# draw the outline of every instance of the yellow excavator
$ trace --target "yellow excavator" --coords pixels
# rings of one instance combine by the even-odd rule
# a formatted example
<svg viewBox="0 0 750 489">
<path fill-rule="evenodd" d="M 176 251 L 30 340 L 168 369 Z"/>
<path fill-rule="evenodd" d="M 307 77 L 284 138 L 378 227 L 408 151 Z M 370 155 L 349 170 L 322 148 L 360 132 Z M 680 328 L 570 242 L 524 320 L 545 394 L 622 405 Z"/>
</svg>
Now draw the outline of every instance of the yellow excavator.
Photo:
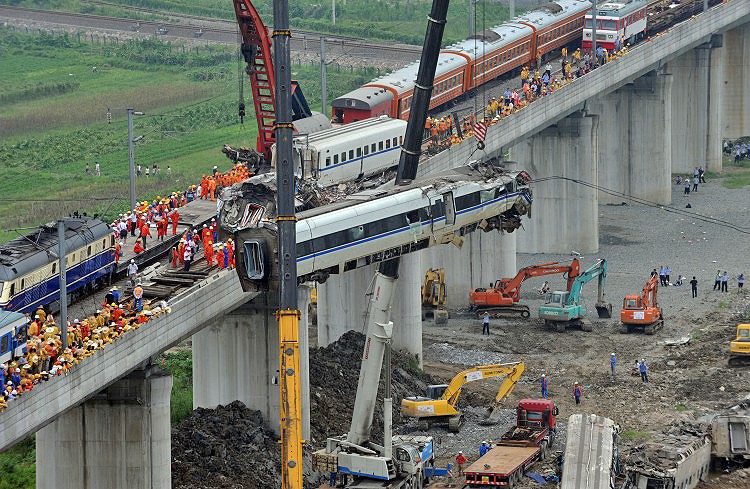
<svg viewBox="0 0 750 489">
<path fill-rule="evenodd" d="M 428 269 L 425 275 L 421 291 L 422 299 L 422 321 L 433 317 L 435 324 L 445 324 L 449 316 L 448 310 L 446 308 L 446 295 L 445 270 L 442 268 L 438 269 Z"/>
<path fill-rule="evenodd" d="M 429 385 L 427 389 L 427 397 L 416 396 L 404 398 L 401 402 L 401 414 L 406 417 L 419 418 L 419 428 L 423 431 L 429 429 L 432 424 L 448 424 L 449 432 L 458 432 L 464 421 L 464 416 L 457 408 L 457 403 L 463 386 L 468 382 L 506 375 L 490 408 L 492 411 L 511 393 L 526 367 L 523 362 L 508 363 L 477 366 L 463 371 L 454 376 L 449 384 Z"/>
<path fill-rule="evenodd" d="M 738 367 L 750 365 L 750 324 L 738 324 L 736 331 L 736 338 L 730 342 L 730 356 L 728 363 L 730 367 Z"/>
</svg>

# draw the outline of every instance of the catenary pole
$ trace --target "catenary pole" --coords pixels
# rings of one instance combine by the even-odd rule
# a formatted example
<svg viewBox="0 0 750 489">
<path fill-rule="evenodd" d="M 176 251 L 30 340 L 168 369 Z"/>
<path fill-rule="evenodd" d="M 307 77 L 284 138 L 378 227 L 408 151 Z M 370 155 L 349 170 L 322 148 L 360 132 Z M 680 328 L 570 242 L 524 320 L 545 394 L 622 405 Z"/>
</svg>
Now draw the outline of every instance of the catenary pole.
<svg viewBox="0 0 750 489">
<path fill-rule="evenodd" d="M 58 220 L 58 240 L 59 270 L 60 311 L 60 323 L 62 346 L 63 350 L 68 348 L 67 321 L 68 317 L 67 312 L 67 292 L 66 261 L 65 223 L 65 220 Z"/>
</svg>

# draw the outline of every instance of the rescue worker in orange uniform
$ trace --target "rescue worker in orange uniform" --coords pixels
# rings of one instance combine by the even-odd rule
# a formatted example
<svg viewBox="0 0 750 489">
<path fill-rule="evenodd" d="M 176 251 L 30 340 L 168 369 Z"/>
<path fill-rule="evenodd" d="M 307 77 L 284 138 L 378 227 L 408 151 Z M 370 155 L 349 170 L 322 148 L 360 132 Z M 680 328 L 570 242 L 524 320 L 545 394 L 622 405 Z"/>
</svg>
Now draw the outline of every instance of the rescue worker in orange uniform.
<svg viewBox="0 0 750 489">
<path fill-rule="evenodd" d="M 121 246 L 122 245 L 118 242 L 115 243 L 114 254 L 114 260 L 116 264 L 120 262 L 119 261 L 122 251 Z"/>
<path fill-rule="evenodd" d="M 226 253 L 228 265 L 229 268 L 235 268 L 234 243 L 230 237 L 227 241 L 226 249 Z"/>
<path fill-rule="evenodd" d="M 213 247 L 213 241 L 209 240 L 205 242 L 204 256 L 208 265 L 208 267 L 212 267 L 213 265 L 214 252 Z"/>
<path fill-rule="evenodd" d="M 134 247 L 134 251 L 137 255 L 138 254 L 142 252 L 146 250 L 145 249 L 142 244 L 141 238 L 139 237 L 136 242 Z"/>
<path fill-rule="evenodd" d="M 172 258 L 171 267 L 173 268 L 177 268 L 177 263 L 179 259 L 179 254 L 178 247 L 176 246 L 172 248 Z"/>
<path fill-rule="evenodd" d="M 211 199 L 211 201 L 215 201 L 215 195 L 217 184 L 216 185 L 216 180 L 213 178 L 209 178 L 208 181 L 208 189 L 210 193 Z"/>
<path fill-rule="evenodd" d="M 221 246 L 220 247 L 216 256 L 217 256 L 217 263 L 220 269 L 224 269 L 224 265 L 225 253 L 224 248 L 225 247 Z"/>
<path fill-rule="evenodd" d="M 150 232 L 150 227 L 149 223 L 144 221 L 140 231 L 141 232 L 140 236 L 142 240 L 142 245 L 144 249 L 146 248 L 147 244 L 146 238 L 148 237 L 152 237 L 151 233 Z"/>
<path fill-rule="evenodd" d="M 179 219 L 180 216 L 178 211 L 176 209 L 169 215 L 172 225 L 172 236 L 175 236 L 177 232 L 177 228 Z"/>
<path fill-rule="evenodd" d="M 162 217 L 161 220 L 157 222 L 157 235 L 158 241 L 163 242 L 167 234 L 168 226 L 169 224 L 166 218 Z"/>
</svg>

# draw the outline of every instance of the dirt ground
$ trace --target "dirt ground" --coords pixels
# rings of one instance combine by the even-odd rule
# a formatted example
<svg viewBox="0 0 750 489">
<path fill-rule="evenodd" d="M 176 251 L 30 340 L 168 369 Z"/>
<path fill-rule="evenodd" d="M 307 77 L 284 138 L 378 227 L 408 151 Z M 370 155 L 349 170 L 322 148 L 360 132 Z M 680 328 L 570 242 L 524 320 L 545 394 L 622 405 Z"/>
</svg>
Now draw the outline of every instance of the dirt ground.
<svg viewBox="0 0 750 489">
<path fill-rule="evenodd" d="M 747 241 L 749 190 L 728 190 L 710 183 L 688 197 L 674 189 L 673 205 L 664 210 L 654 207 L 630 205 L 600 206 L 600 252 L 581 258 L 582 269 L 591 265 L 597 257 L 605 257 L 610 265 L 605 291 L 607 300 L 613 304 L 613 319 L 597 319 L 594 308 L 596 285 L 587 286 L 586 304 L 590 312 L 593 333 L 572 329 L 560 334 L 546 328 L 536 312 L 544 300 L 537 291 L 546 278 L 553 289 L 564 289 L 564 279 L 558 275 L 527 280 L 521 300 L 532 308 L 531 319 L 492 320 L 490 337 L 481 335 L 481 322 L 465 309 L 454 310 L 447 325 L 424 322 L 424 371 L 446 380 L 467 365 L 524 360 L 527 371 L 504 406 L 512 409 L 520 398 L 540 396 L 539 379 L 543 373 L 548 377 L 550 396 L 559 407 L 560 435 L 553 449 L 564 450 L 564 422 L 572 413 L 594 413 L 610 417 L 621 426 L 623 454 L 673 423 L 707 418 L 749 396 L 750 382 L 746 369 L 727 368 L 728 344 L 740 319 L 750 313 L 750 293 L 738 290 L 733 279 L 728 294 L 711 290 L 716 269 L 728 270 L 731 278 L 750 269 Z M 699 297 L 692 300 L 689 286 L 660 288 L 658 298 L 666 317 L 665 327 L 653 336 L 619 333 L 619 312 L 624 294 L 640 292 L 652 269 L 667 264 L 674 269 L 672 281 L 680 274 L 698 277 Z M 498 436 L 514 422 L 514 411 L 507 411 L 498 426 L 481 425 L 485 407 L 496 392 L 500 381 L 495 379 L 469 384 L 463 401 L 468 423 L 457 437 L 438 427 L 429 432 L 436 437 L 441 465 L 453 460 L 459 449 L 472 460 L 477 459 L 480 441 Z M 707 481 L 698 487 L 750 488 L 750 476 L 744 470 Z M 550 261 L 570 262 L 570 255 L 518 254 L 518 267 Z M 638 375 L 631 375 L 631 368 L 638 359 L 646 359 L 650 382 L 644 383 Z M 575 381 L 583 387 L 583 402 L 576 406 L 571 392 Z M 617 356 L 617 378 L 611 379 L 608 357 L 614 352 Z M 741 231 L 703 220 L 708 216 L 740 226 Z M 680 346 L 667 346 L 665 341 L 688 337 L 691 341 Z M 543 474 L 554 468 L 554 462 L 533 469 Z M 739 203 L 740 211 L 725 205 L 730 201 Z M 537 487 L 528 478 L 522 487 Z M 688 201 L 693 209 L 682 211 Z"/>
</svg>

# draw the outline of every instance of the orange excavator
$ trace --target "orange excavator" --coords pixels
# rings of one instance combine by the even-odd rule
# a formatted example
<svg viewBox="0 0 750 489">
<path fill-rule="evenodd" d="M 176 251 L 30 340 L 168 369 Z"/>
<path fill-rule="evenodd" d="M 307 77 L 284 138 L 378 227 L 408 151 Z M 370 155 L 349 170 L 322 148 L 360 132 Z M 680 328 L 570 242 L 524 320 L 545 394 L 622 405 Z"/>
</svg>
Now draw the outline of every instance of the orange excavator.
<svg viewBox="0 0 750 489">
<path fill-rule="evenodd" d="M 636 329 L 642 329 L 645 334 L 653 334 L 663 327 L 664 322 L 662 310 L 657 304 L 658 276 L 655 275 L 650 277 L 643 289 L 641 295 L 627 295 L 623 301 L 623 307 L 621 310 L 621 333 L 629 333 Z"/>
<path fill-rule="evenodd" d="M 567 291 L 571 288 L 573 282 L 579 274 L 580 265 L 578 259 L 574 258 L 570 265 L 560 265 L 558 261 L 528 266 L 520 270 L 514 278 L 502 278 L 496 281 L 491 288 L 478 288 L 470 292 L 469 299 L 472 307 L 476 309 L 478 318 L 487 313 L 494 317 L 499 317 L 516 314 L 524 318 L 530 317 L 530 310 L 528 306 L 519 303 L 520 299 L 521 285 L 527 278 L 555 274 L 562 274 L 567 275 Z"/>
</svg>

